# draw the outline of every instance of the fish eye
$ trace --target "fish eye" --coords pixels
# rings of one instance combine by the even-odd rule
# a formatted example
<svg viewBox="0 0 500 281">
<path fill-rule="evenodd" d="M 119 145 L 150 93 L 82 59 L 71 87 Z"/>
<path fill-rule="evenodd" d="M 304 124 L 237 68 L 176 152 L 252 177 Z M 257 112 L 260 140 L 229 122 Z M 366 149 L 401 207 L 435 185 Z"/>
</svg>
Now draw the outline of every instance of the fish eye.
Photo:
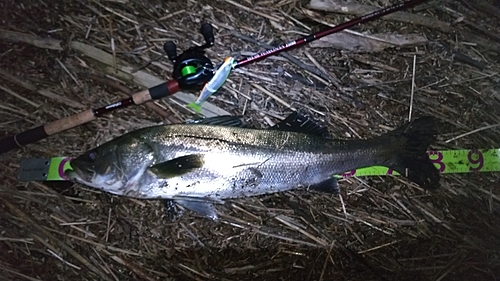
<svg viewBox="0 0 500 281">
<path fill-rule="evenodd" d="M 97 156 L 97 152 L 95 150 L 93 150 L 91 151 L 87 154 L 88 161 L 89 160 L 92 162 L 96 160 Z"/>
</svg>

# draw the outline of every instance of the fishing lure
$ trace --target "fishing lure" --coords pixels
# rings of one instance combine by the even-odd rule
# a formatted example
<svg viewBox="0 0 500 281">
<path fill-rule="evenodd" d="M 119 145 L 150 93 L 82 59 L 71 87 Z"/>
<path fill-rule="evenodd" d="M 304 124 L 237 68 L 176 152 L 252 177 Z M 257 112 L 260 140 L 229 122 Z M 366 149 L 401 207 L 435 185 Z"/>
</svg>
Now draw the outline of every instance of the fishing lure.
<svg viewBox="0 0 500 281">
<path fill-rule="evenodd" d="M 194 102 L 188 104 L 187 107 L 192 108 L 196 113 L 200 113 L 202 104 L 206 99 L 219 90 L 219 89 L 225 82 L 227 78 L 233 69 L 236 65 L 235 59 L 232 57 L 227 57 L 222 65 L 218 69 L 211 80 L 205 84 L 197 100 Z"/>
</svg>

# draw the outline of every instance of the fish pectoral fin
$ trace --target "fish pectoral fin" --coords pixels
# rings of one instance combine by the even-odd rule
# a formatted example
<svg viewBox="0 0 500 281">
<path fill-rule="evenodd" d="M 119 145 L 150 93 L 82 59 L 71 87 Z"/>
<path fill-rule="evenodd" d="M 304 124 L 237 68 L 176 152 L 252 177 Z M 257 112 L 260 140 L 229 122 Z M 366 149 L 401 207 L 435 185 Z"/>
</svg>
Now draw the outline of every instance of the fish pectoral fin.
<svg viewBox="0 0 500 281">
<path fill-rule="evenodd" d="M 321 125 L 317 123 L 310 117 L 305 114 L 298 111 L 294 111 L 283 120 L 268 129 L 273 130 L 277 130 L 295 132 L 309 134 L 318 136 L 323 137 L 330 137 L 327 127 Z"/>
<path fill-rule="evenodd" d="M 338 180 L 335 178 L 331 178 L 322 182 L 309 186 L 309 189 L 312 190 L 325 193 L 334 194 L 338 194 L 340 191 L 338 183 Z"/>
<path fill-rule="evenodd" d="M 174 199 L 175 202 L 185 208 L 201 215 L 205 217 L 210 218 L 214 220 L 218 219 L 217 211 L 213 205 L 213 201 L 209 200 L 205 200 L 202 198 L 194 198 L 180 197 Z"/>
<path fill-rule="evenodd" d="M 221 115 L 223 116 L 218 116 L 203 118 L 186 122 L 188 124 L 195 124 L 212 125 L 216 125 L 232 127 L 246 127 L 246 125 L 241 121 L 242 116 Z"/>
<path fill-rule="evenodd" d="M 171 178 L 182 175 L 189 172 L 199 168 L 203 167 L 204 162 L 204 158 L 202 154 L 191 154 L 172 159 L 168 161 L 156 164 L 147 169 L 158 177 L 166 179 Z"/>
</svg>

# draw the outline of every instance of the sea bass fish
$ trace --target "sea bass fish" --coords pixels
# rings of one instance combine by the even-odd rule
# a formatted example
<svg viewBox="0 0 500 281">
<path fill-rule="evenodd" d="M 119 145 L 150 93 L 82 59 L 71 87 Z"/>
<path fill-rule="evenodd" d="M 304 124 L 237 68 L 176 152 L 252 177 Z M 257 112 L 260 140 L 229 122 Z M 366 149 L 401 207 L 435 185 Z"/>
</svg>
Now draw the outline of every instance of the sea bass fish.
<svg viewBox="0 0 500 281">
<path fill-rule="evenodd" d="M 303 114 L 296 111 L 275 126 L 267 129 L 245 128 L 231 116 L 208 118 L 196 123 L 153 126 L 130 132 L 87 152 L 71 161 L 72 170 L 66 171 L 66 175 L 72 180 L 113 194 L 142 199 L 166 199 L 210 218 L 218 218 L 212 203 L 228 198 L 248 197 L 300 188 L 333 193 L 338 192 L 338 183 L 333 175 L 360 168 L 372 166 L 383 166 L 391 168 L 426 189 L 433 190 L 439 187 L 440 174 L 426 154 L 427 147 L 436 139 L 435 118 L 423 117 L 404 124 L 395 130 L 374 138 L 365 140 L 340 140 L 331 138 L 326 128 L 319 125 Z"/>
</svg>

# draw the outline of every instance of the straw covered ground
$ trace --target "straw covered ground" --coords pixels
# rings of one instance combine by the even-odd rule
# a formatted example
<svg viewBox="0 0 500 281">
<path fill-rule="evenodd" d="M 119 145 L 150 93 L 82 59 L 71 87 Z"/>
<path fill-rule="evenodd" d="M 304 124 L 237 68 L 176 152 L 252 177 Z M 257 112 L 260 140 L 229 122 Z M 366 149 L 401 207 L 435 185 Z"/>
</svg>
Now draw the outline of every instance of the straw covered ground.
<svg viewBox="0 0 500 281">
<path fill-rule="evenodd" d="M 498 280 L 500 273 L 500 173 L 442 174 L 441 190 L 428 192 L 400 177 L 379 176 L 342 179 L 340 196 L 299 190 L 251 198 L 230 200 L 218 208 L 221 220 L 214 222 L 187 211 L 176 223 L 168 220 L 160 200 L 144 201 L 114 196 L 68 182 L 22 182 L 16 178 L 21 159 L 36 157 L 75 156 L 127 131 L 160 123 L 177 123 L 195 117 L 185 106 L 187 100 L 194 100 L 196 93 L 180 93 L 151 104 L 119 109 L 96 120 L 0 156 L 0 280 Z M 440 135 L 430 149 L 479 149 L 500 148 L 500 128 L 500 16 L 498 0 L 450 1 L 430 1 L 402 13 L 360 25 L 286 53 L 297 60 L 297 65 L 280 54 L 235 70 L 217 96 L 209 98 L 205 116 L 227 113 L 244 116 L 244 120 L 259 128 L 269 127 L 296 109 L 303 108 L 328 127 L 334 137 L 348 139 L 371 138 L 393 129 L 409 119 L 431 114 L 440 120 Z M 216 44 L 206 54 L 215 64 L 230 56 L 241 58 L 266 50 L 265 44 L 275 46 L 333 26 L 375 9 L 399 2 L 394 0 L 322 1 L 269 0 L 265 1 L 213 1 L 99 0 L 49 1 L 5 0 L 0 2 L 1 25 L 0 38 L 0 137 L 12 135 L 72 114 L 124 99 L 132 93 L 171 79 L 172 63 L 164 56 L 163 45 L 168 39 L 176 41 L 179 53 L 191 46 L 204 44 L 198 30 L 204 21 L 213 24 Z"/>
</svg>

